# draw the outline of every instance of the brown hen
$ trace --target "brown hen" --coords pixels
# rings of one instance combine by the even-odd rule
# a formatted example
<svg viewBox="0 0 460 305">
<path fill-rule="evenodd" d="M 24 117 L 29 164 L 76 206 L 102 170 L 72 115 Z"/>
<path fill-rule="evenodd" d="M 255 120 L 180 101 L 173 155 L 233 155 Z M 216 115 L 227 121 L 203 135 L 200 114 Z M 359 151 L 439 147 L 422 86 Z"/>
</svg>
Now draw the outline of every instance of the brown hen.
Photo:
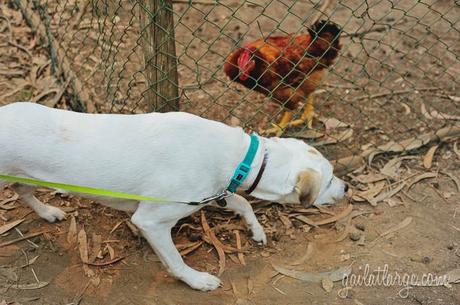
<svg viewBox="0 0 460 305">
<path fill-rule="evenodd" d="M 314 115 L 313 97 L 311 93 L 315 91 L 324 76 L 326 69 L 331 66 L 336 58 L 341 47 L 339 40 L 341 29 L 334 23 L 327 21 L 318 21 L 305 33 L 296 35 L 292 34 L 284 36 L 273 36 L 251 42 L 236 50 L 228 57 L 224 66 L 224 72 L 232 80 L 241 84 L 250 89 L 255 90 L 271 97 L 273 101 L 277 102 L 287 109 L 277 127 L 267 132 L 276 132 L 279 136 L 286 127 L 300 125 L 306 122 L 308 127 L 312 129 L 312 122 Z M 304 105 L 304 110 L 299 120 L 292 121 L 293 111 L 300 105 Z"/>
</svg>

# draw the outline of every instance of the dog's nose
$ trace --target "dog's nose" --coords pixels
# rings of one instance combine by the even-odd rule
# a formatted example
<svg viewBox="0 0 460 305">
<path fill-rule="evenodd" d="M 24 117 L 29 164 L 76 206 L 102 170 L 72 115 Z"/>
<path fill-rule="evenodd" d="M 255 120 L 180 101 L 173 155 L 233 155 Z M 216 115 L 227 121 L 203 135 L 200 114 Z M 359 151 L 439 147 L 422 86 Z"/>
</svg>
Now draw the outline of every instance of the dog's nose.
<svg viewBox="0 0 460 305">
<path fill-rule="evenodd" d="M 347 183 L 345 183 L 344 188 L 344 192 L 347 193 L 349 189 L 349 187 Z"/>
</svg>

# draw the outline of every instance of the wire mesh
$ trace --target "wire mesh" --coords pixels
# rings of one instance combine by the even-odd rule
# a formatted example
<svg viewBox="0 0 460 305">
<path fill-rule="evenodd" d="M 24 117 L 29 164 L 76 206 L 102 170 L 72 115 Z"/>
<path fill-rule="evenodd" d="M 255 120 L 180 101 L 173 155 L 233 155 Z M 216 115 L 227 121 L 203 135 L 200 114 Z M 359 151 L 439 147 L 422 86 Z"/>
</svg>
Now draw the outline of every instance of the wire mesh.
<svg viewBox="0 0 460 305">
<path fill-rule="evenodd" d="M 179 110 L 257 131 L 270 127 L 270 123 L 277 123 L 285 109 L 279 105 L 287 101 L 274 101 L 274 94 L 262 94 L 231 81 L 223 72 L 223 65 L 230 54 L 240 47 L 261 38 L 307 33 L 315 19 L 331 20 L 342 28 L 340 39 L 342 47 L 334 64 L 326 69 L 328 73 L 315 88 L 315 108 L 319 116 L 314 120 L 313 129 L 309 129 L 304 125 L 287 129 L 282 136 L 293 136 L 311 141 L 333 159 L 361 153 L 370 147 L 375 147 L 389 142 L 394 143 L 454 124 L 458 120 L 460 99 L 458 95 L 460 64 L 459 22 L 460 8 L 456 1 L 389 1 L 385 0 L 309 1 L 305 0 L 189 1 L 117 0 L 75 0 L 57 1 L 39 0 L 27 1 L 15 0 L 19 7 L 30 6 L 31 10 L 22 13 L 38 15 L 43 26 L 53 67 L 61 73 L 71 70 L 71 74 L 81 85 L 68 88 L 70 94 L 60 101 L 60 106 L 74 108 L 76 96 L 80 96 L 81 109 L 97 112 L 130 113 L 142 113 L 147 111 Z M 165 82 L 176 88 L 177 96 L 158 91 L 157 83 Z M 172 27 L 168 28 L 158 22 L 165 11 L 173 17 Z M 173 39 L 175 47 L 164 53 L 162 47 Z M 170 66 L 162 65 L 155 56 L 163 56 Z M 162 103 L 151 106 L 152 100 L 160 96 Z M 148 45 L 153 36 L 158 41 L 157 45 Z M 300 117 L 302 109 L 295 108 L 295 117 Z M 152 72 L 157 74 L 152 81 Z"/>
</svg>

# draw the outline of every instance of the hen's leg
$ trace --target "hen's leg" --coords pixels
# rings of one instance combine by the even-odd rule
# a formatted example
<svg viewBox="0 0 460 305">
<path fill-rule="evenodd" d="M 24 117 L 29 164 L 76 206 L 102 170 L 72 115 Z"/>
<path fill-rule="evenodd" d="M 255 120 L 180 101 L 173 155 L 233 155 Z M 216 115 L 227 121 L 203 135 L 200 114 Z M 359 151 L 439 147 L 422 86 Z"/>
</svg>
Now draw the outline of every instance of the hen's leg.
<svg viewBox="0 0 460 305">
<path fill-rule="evenodd" d="M 289 125 L 291 120 L 292 120 L 293 114 L 291 111 L 285 111 L 280 122 L 278 124 L 274 124 L 272 123 L 273 128 L 261 131 L 261 134 L 265 134 L 267 135 L 274 134 L 279 137 L 280 136 L 281 136 L 284 131 L 285 128 Z"/>
<path fill-rule="evenodd" d="M 313 120 L 316 115 L 314 111 L 314 99 L 313 95 L 310 95 L 307 100 L 306 104 L 305 104 L 303 113 L 302 114 L 300 119 L 292 121 L 293 122 L 288 123 L 285 127 L 289 127 L 303 125 L 306 121 L 308 129 L 312 129 L 312 126 Z"/>
</svg>

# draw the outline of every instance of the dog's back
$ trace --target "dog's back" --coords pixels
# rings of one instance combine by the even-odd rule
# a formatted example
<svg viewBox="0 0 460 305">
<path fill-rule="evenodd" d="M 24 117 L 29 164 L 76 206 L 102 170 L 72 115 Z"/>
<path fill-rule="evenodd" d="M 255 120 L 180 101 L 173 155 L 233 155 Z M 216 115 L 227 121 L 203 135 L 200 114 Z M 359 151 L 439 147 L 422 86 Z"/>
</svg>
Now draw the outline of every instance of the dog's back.
<svg viewBox="0 0 460 305">
<path fill-rule="evenodd" d="M 0 107 L 0 142 L 3 146 L 0 150 L 0 173 L 19 175 L 52 181 L 134 192 L 146 189 L 145 185 L 156 186 L 151 195 L 161 195 L 161 190 L 170 187 L 167 177 L 173 175 L 181 179 L 190 179 L 191 184 L 198 181 L 215 179 L 214 185 L 222 182 L 214 177 L 205 176 L 206 168 L 219 168 L 231 150 L 240 150 L 234 143 L 243 143 L 247 138 L 240 128 L 233 128 L 221 123 L 204 119 L 191 114 L 179 112 L 130 115 L 106 114 L 87 114 L 55 109 L 31 103 L 22 102 Z M 237 152 L 235 163 L 228 166 L 236 166 L 239 157 Z M 181 172 L 172 172 L 173 167 Z"/>
</svg>

